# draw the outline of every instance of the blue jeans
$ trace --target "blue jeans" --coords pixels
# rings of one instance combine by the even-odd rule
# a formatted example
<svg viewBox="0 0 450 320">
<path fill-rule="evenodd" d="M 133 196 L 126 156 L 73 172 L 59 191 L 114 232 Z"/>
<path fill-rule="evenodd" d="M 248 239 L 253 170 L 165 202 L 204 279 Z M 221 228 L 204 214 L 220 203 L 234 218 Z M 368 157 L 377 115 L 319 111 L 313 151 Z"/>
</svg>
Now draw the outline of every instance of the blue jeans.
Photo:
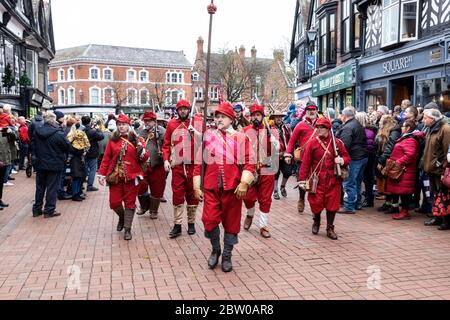
<svg viewBox="0 0 450 320">
<path fill-rule="evenodd" d="M 92 158 L 94 159 L 85 159 L 87 160 L 86 167 L 86 174 L 88 177 L 88 183 L 87 187 L 89 188 L 93 187 L 98 167 L 98 162 L 97 158 Z"/>
<path fill-rule="evenodd" d="M 12 164 L 8 164 L 6 167 L 6 172 L 5 174 L 3 183 L 7 183 L 8 181 L 8 179 L 11 174 L 13 167 L 13 165 Z"/>
<path fill-rule="evenodd" d="M 365 168 L 368 162 L 368 157 L 360 160 L 352 160 L 349 167 L 349 177 L 347 181 L 345 181 L 343 185 L 345 193 L 344 200 L 344 206 L 346 210 L 354 211 L 361 206 L 361 194 L 360 196 L 362 180 L 363 182 Z"/>
</svg>

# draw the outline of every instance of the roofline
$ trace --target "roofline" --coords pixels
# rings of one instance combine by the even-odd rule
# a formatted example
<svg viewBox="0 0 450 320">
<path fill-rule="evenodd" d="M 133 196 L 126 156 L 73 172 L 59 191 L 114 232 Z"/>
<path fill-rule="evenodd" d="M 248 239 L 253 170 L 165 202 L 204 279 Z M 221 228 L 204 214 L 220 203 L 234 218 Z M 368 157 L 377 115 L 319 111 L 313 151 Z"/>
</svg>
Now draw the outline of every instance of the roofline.
<svg viewBox="0 0 450 320">
<path fill-rule="evenodd" d="M 189 64 L 189 65 L 174 64 L 156 63 L 152 63 L 148 64 L 144 63 L 140 63 L 133 61 L 125 61 L 105 59 L 81 58 L 77 58 L 73 59 L 54 60 L 48 65 L 51 66 L 69 64 L 88 62 L 105 64 L 109 65 L 130 66 L 139 66 L 169 68 L 179 68 L 192 69 L 194 65 Z"/>
<path fill-rule="evenodd" d="M 133 47 L 116 45 L 100 44 L 83 44 L 85 45 L 80 45 L 71 47 L 58 49 L 57 52 L 60 51 L 73 49 L 78 48 L 87 47 L 87 49 L 88 49 L 94 46 L 105 47 L 113 47 L 129 49 L 146 50 L 158 51 L 163 52 L 167 52 L 180 53 L 184 55 L 184 51 L 182 50 L 172 50 L 160 49 L 156 49 L 140 47 Z"/>
</svg>

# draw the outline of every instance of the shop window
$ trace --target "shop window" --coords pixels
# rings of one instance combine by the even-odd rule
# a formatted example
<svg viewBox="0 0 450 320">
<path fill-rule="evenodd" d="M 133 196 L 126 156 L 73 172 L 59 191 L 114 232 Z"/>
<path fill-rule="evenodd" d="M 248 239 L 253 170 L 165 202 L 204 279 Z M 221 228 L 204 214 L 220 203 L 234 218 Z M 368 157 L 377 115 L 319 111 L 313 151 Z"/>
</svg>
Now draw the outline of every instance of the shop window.
<svg viewBox="0 0 450 320">
<path fill-rule="evenodd" d="M 386 88 L 378 88 L 374 89 L 368 90 L 366 92 L 366 107 L 373 106 L 375 111 L 377 108 L 377 106 L 382 105 L 386 105 L 386 98 L 387 96 L 386 91 L 387 93 Z"/>
<path fill-rule="evenodd" d="M 450 101 L 449 92 L 447 88 L 447 82 L 445 82 L 445 78 L 439 78 L 435 79 L 417 81 L 416 86 L 416 100 L 417 106 L 422 107 L 431 102 L 434 102 L 441 106 L 442 110 L 446 111 L 450 110 Z"/>
</svg>

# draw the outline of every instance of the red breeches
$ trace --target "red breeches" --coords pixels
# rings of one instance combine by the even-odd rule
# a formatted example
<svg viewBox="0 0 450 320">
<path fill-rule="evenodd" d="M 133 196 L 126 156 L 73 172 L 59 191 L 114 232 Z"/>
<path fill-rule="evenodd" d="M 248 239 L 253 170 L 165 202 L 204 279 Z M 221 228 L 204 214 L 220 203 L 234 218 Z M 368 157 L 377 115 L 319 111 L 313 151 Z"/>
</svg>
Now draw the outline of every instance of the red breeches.
<svg viewBox="0 0 450 320">
<path fill-rule="evenodd" d="M 238 200 L 233 190 L 226 191 L 212 190 L 204 190 L 204 202 L 202 220 L 206 232 L 212 232 L 221 222 L 226 233 L 234 234 L 238 234 L 240 231 L 242 208 L 242 200 Z"/>
<path fill-rule="evenodd" d="M 245 205 L 248 210 L 254 207 L 257 200 L 259 203 L 259 207 L 261 212 L 265 213 L 269 213 L 270 211 L 272 200 L 272 195 L 274 188 L 274 175 L 260 175 L 257 184 L 252 187 L 248 190 L 247 194 L 244 200 Z"/>
<path fill-rule="evenodd" d="M 145 194 L 150 188 L 150 193 L 153 198 L 159 199 L 163 197 L 165 188 L 166 173 L 163 166 L 157 166 L 155 167 L 150 167 L 145 173 L 144 177 L 144 181 L 141 181 L 139 189 L 139 196 Z"/>
<path fill-rule="evenodd" d="M 109 185 L 110 201 L 110 209 L 116 209 L 124 206 L 125 209 L 136 209 L 136 200 L 139 190 L 139 186 L 135 186 L 135 180 L 125 183 L 125 182 L 114 185 Z"/>
<path fill-rule="evenodd" d="M 194 165 L 176 165 L 172 170 L 172 183 L 171 181 L 173 196 L 173 206 L 183 205 L 186 199 L 187 205 L 193 206 L 197 206 L 200 202 L 194 197 L 193 190 L 193 177 Z"/>
</svg>

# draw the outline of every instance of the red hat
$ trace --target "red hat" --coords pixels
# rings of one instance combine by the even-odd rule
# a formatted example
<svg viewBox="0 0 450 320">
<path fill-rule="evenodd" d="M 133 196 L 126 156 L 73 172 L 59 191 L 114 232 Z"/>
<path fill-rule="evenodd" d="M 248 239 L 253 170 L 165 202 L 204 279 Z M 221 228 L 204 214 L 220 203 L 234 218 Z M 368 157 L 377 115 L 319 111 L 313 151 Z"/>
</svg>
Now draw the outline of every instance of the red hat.
<svg viewBox="0 0 450 320">
<path fill-rule="evenodd" d="M 184 100 L 180 100 L 176 105 L 176 110 L 178 110 L 178 109 L 183 107 L 187 108 L 191 108 L 191 106 L 189 102 L 190 101 Z"/>
<path fill-rule="evenodd" d="M 318 126 L 324 126 L 328 129 L 331 129 L 332 125 L 328 118 L 324 117 L 320 117 L 316 122 L 315 125 L 316 129 Z"/>
<path fill-rule="evenodd" d="M 157 118 L 156 114 L 153 112 L 145 112 L 143 116 L 143 120 L 156 120 Z"/>
<path fill-rule="evenodd" d="M 305 110 L 318 110 L 318 108 L 316 104 L 312 101 L 309 101 L 306 105 Z"/>
<path fill-rule="evenodd" d="M 256 104 L 253 104 L 250 108 L 250 114 L 252 115 L 256 112 L 260 112 L 264 117 L 265 113 L 264 107 L 261 106 L 255 103 Z"/>
<path fill-rule="evenodd" d="M 126 115 L 122 114 L 120 115 L 119 115 L 116 121 L 116 123 L 120 123 L 118 122 L 130 124 L 130 120 Z"/>
<path fill-rule="evenodd" d="M 219 112 L 220 113 L 230 118 L 230 119 L 234 119 L 235 116 L 232 104 L 228 102 L 224 102 L 220 104 L 218 108 L 215 112 L 216 116 Z"/>
</svg>

